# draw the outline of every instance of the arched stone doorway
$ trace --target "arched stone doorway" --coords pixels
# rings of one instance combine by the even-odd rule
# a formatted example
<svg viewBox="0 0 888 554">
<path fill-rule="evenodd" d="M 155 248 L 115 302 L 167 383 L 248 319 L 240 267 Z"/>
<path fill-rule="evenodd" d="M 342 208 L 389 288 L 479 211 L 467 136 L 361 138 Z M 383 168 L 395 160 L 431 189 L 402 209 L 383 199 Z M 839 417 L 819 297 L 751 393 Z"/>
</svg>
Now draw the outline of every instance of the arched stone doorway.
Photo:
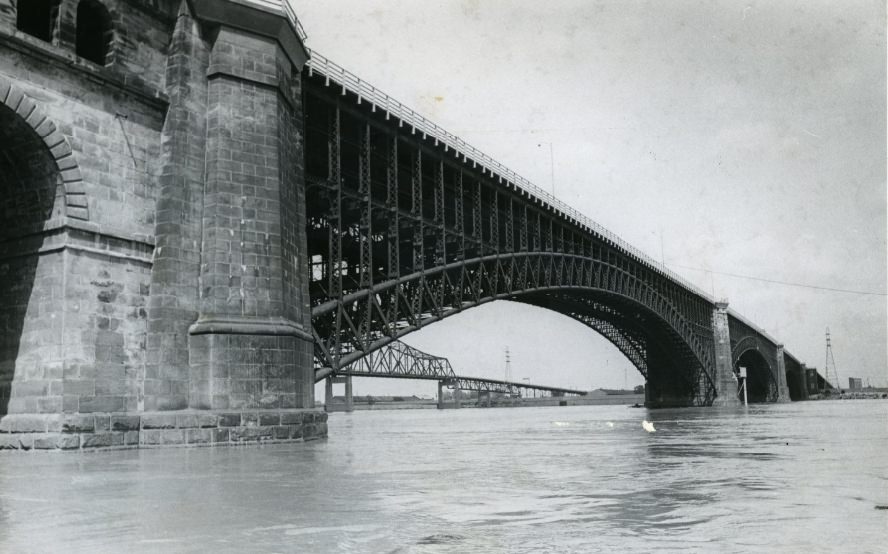
<svg viewBox="0 0 888 554">
<path fill-rule="evenodd" d="M 80 174 L 67 142 L 32 100 L 11 84 L 0 80 L 0 360 L 0 415 L 8 413 L 50 413 L 62 410 L 63 346 L 63 329 L 65 293 L 63 251 L 47 240 L 46 229 L 61 226 L 67 213 L 69 201 L 65 180 L 70 181 L 75 189 L 74 210 L 76 219 L 88 219 L 85 198 L 80 187 Z"/>
</svg>

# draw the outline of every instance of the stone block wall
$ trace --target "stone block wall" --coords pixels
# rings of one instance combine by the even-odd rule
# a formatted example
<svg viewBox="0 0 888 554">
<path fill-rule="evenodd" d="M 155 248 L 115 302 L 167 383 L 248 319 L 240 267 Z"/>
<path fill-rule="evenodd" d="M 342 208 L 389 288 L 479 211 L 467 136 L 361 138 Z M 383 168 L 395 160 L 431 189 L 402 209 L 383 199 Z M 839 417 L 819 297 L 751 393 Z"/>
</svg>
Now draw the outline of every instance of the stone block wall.
<svg viewBox="0 0 888 554">
<path fill-rule="evenodd" d="M 198 318 L 198 282 L 201 253 L 201 227 L 206 154 L 206 72 L 208 61 L 208 46 L 202 38 L 199 24 L 184 6 L 178 14 L 168 47 L 168 55 L 165 65 L 165 91 L 170 101 L 161 136 L 161 150 L 158 162 L 158 190 L 156 212 L 154 264 L 152 269 L 145 374 L 145 409 L 150 411 L 188 408 L 190 391 L 189 328 Z"/>
<path fill-rule="evenodd" d="M 111 46 L 103 66 L 75 55 L 77 0 L 61 0 L 47 41 L 16 30 L 16 1 L 0 0 L 0 211 L 11 224 L 0 227 L 0 448 L 62 449 L 148 445 L 238 443 L 254 440 L 297 440 L 326 434 L 326 425 L 301 408 L 313 406 L 309 298 L 307 292 L 300 71 L 305 54 L 293 55 L 293 40 L 280 42 L 281 18 L 232 2 L 235 26 L 226 25 L 220 3 L 177 0 L 102 0 L 114 25 Z M 165 411 L 175 423 L 156 428 L 151 415 Z M 212 410 L 193 417 L 188 407 Z M 240 414 L 236 425 L 228 409 Z"/>
<path fill-rule="evenodd" d="M 305 250 L 304 203 L 300 209 L 298 191 L 304 192 L 301 153 L 295 120 L 301 118 L 301 99 L 293 83 L 300 75 L 274 39 L 224 28 L 217 33 L 209 56 L 207 98 L 206 186 L 204 192 L 203 242 L 200 275 L 200 318 L 191 331 L 191 407 L 202 408 L 306 406 L 311 400 L 311 388 L 299 368 L 310 367 L 310 336 L 306 330 L 303 267 L 298 261 Z"/>
<path fill-rule="evenodd" d="M 91 242 L 89 234 L 73 231 L 69 233 L 66 266 L 67 293 L 65 303 L 65 329 L 63 339 L 66 361 L 62 393 L 63 411 L 82 413 L 132 411 L 144 410 L 144 364 L 147 327 L 147 302 L 150 279 L 150 247 L 134 241 L 110 240 L 97 244 Z"/>
<path fill-rule="evenodd" d="M 162 412 L 131 414 L 67 414 L 41 418 L 25 415 L 9 416 L 0 421 L 0 450 L 79 450 L 144 448 L 148 447 L 246 445 L 306 441 L 327 437 L 327 413 L 305 410 L 282 410 L 277 411 L 226 411 L 215 413 L 192 411 L 174 413 Z"/>
</svg>

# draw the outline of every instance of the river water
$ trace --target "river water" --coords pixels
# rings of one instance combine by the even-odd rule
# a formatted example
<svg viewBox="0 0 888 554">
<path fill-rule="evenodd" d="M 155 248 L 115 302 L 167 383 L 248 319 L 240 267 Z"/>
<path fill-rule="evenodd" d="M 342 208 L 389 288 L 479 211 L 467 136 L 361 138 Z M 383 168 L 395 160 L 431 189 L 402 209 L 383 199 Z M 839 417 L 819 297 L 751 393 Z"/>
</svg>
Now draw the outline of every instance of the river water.
<svg viewBox="0 0 888 554">
<path fill-rule="evenodd" d="M 0 552 L 333 552 L 476 553 L 499 552 L 885 552 L 888 547 L 888 511 L 876 507 L 888 505 L 888 401 L 825 401 L 751 407 L 747 410 L 688 409 L 651 411 L 618 406 L 388 411 L 330 415 L 330 439 L 303 444 L 258 447 L 148 450 L 92 453 L 20 453 L 0 455 Z M 654 421 L 655 433 L 642 430 L 642 419 Z"/>
</svg>

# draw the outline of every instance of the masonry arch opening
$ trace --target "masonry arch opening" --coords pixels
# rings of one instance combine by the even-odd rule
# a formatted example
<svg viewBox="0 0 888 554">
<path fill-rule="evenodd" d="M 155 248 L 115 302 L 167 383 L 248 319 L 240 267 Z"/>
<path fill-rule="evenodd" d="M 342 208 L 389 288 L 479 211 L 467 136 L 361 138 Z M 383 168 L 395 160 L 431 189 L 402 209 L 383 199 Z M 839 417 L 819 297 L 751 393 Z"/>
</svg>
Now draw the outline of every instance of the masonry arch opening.
<svg viewBox="0 0 888 554">
<path fill-rule="evenodd" d="M 748 349 L 739 356 L 734 368 L 736 373 L 739 373 L 739 367 L 745 367 L 747 374 L 747 398 L 750 403 L 762 403 L 770 401 L 776 397 L 776 386 L 770 365 L 761 352 L 755 349 Z"/>
<path fill-rule="evenodd" d="M 49 221 L 60 218 L 64 214 L 65 195 L 59 168 L 45 143 L 25 120 L 8 106 L 0 104 L 0 222 L 0 310 L 0 414 L 19 412 L 35 413 L 61 411 L 61 314 L 64 306 L 62 253 L 44 247 L 44 229 Z"/>
</svg>

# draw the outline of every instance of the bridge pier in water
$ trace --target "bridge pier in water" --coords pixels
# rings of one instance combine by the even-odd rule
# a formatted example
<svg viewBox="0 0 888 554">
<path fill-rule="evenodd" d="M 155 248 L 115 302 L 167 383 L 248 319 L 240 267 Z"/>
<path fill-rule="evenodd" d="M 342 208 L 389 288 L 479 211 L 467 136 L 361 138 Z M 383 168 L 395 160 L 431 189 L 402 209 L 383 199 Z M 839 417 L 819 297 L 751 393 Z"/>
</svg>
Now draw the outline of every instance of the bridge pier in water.
<svg viewBox="0 0 888 554">
<path fill-rule="evenodd" d="M 352 375 L 345 375 L 343 376 L 329 376 L 325 378 L 325 412 L 354 412 L 354 407 Z M 333 384 L 345 384 L 344 401 L 342 405 L 334 403 Z"/>
<path fill-rule="evenodd" d="M 713 312 L 713 337 L 715 356 L 714 363 L 716 397 L 713 406 L 736 407 L 742 405 L 737 393 L 738 387 L 734 372 L 729 323 L 728 302 L 716 302 Z"/>
<path fill-rule="evenodd" d="M 438 382 L 437 401 L 437 409 L 446 409 L 450 408 L 457 409 L 461 408 L 460 391 L 457 380 L 439 380 Z M 445 386 L 452 387 L 453 391 L 452 399 L 450 403 L 446 402 L 444 396 L 444 390 Z"/>
<path fill-rule="evenodd" d="M 17 26 L 17 3 L 5 3 L 0 19 L 0 213 L 17 215 L 0 229 L 0 265 L 12 267 L 0 275 L 0 449 L 73 449 L 303 440 L 326 436 L 326 415 L 314 409 L 313 339 L 308 291 L 303 131 L 302 68 L 309 56 L 295 21 L 268 3 L 199 0 L 142 3 L 91 1 L 98 11 L 114 9 L 97 38 L 132 32 L 131 39 L 101 44 L 101 58 L 84 61 L 70 38 L 77 27 L 75 1 L 62 0 L 61 9 L 41 22 L 43 29 L 64 29 L 56 42 Z"/>
</svg>

